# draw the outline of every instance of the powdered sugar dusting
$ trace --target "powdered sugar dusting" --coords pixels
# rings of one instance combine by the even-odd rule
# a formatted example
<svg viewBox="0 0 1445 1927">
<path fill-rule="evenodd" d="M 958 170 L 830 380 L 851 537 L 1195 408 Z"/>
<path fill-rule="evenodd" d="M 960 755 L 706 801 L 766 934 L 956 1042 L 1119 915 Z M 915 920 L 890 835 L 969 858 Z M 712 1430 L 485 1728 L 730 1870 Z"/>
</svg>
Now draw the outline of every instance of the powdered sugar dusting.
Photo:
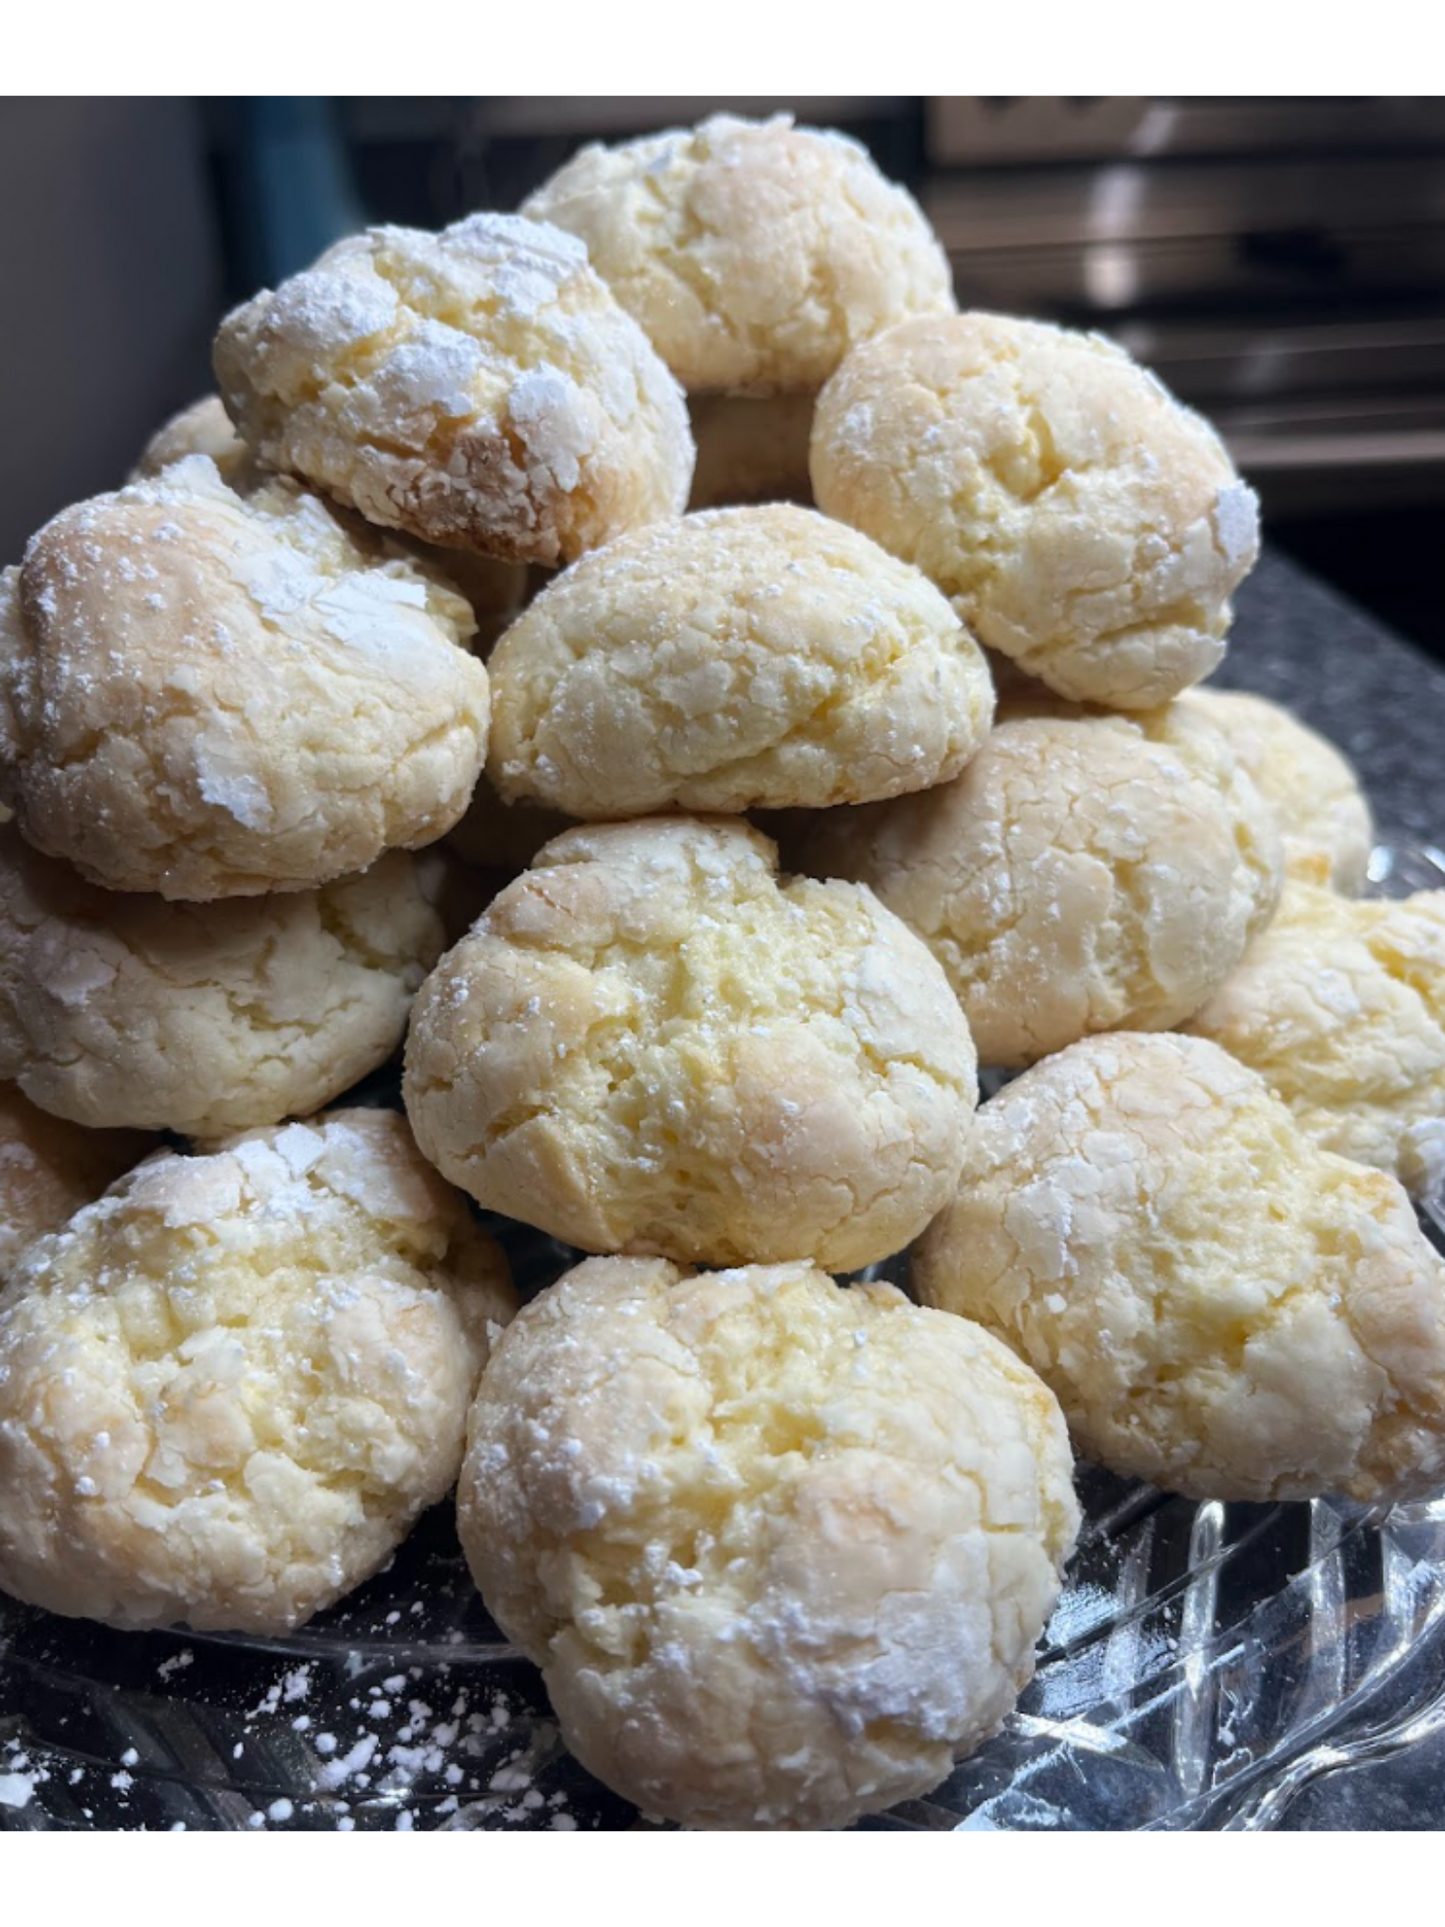
<svg viewBox="0 0 1445 1927">
<path fill-rule="evenodd" d="M 1212 517 L 1216 540 L 1228 568 L 1232 571 L 1245 567 L 1257 550 L 1259 535 L 1258 500 L 1253 490 L 1244 482 L 1236 481 L 1219 490 Z"/>
<path fill-rule="evenodd" d="M 287 338 L 288 344 L 326 354 L 340 345 L 357 345 L 389 327 L 399 306 L 395 292 L 373 269 L 354 242 L 333 253 L 332 260 L 346 271 L 320 276 L 297 277 L 283 285 L 274 295 L 257 297 L 257 301 L 269 301 L 269 325 L 274 335 Z"/>
<path fill-rule="evenodd" d="M 379 227 L 328 253 L 274 296 L 264 295 L 226 319 L 218 337 L 215 361 L 225 397 L 248 439 L 273 467 L 305 476 L 382 527 L 399 528 L 420 539 L 553 566 L 661 514 L 682 512 L 693 458 L 684 397 L 646 336 L 589 265 L 586 247 L 570 234 L 525 217 L 481 214 L 437 234 Z M 355 354 L 348 338 L 314 344 L 312 305 L 340 299 L 333 285 L 361 276 L 363 256 L 399 304 L 387 338 Z"/>
<path fill-rule="evenodd" d="M 231 754 L 230 744 L 202 738 L 197 741 L 194 753 L 197 789 L 202 799 L 248 829 L 263 830 L 272 824 L 274 813 L 267 790 L 258 776 L 242 768 L 225 768 Z"/>
<path fill-rule="evenodd" d="M 472 414 L 475 405 L 474 386 L 487 361 L 476 339 L 448 325 L 427 317 L 419 324 L 414 333 L 393 352 L 377 382 L 377 390 L 384 403 L 408 414 L 461 418 Z"/>
<path fill-rule="evenodd" d="M 581 463 L 596 447 L 595 407 L 575 381 L 560 370 L 546 367 L 527 371 L 513 383 L 509 398 L 510 419 L 527 447 L 529 465 L 545 472 L 558 487 L 571 491 L 581 479 Z"/>
</svg>

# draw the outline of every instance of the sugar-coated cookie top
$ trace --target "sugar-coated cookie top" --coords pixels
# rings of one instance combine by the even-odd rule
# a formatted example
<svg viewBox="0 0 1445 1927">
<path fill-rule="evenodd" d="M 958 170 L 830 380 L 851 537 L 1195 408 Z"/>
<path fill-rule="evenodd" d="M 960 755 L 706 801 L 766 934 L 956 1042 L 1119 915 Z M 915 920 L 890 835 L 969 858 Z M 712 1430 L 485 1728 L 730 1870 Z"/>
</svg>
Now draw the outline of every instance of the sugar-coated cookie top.
<svg viewBox="0 0 1445 1927">
<path fill-rule="evenodd" d="M 1445 1476 L 1445 1266 L 1418 1228 L 1406 1194 L 1394 1179 L 1319 1149 L 1257 1075 L 1212 1043 L 1191 1036 L 1122 1034 L 1087 1039 L 1026 1072 L 980 1110 L 955 1203 L 934 1223 L 914 1254 L 913 1279 L 924 1301 L 980 1320 L 1028 1360 L 1058 1394 L 1080 1454 L 1114 1470 L 1191 1496 L 1263 1500 L 1343 1493 L 1365 1501 L 1434 1491 Z"/>
<path fill-rule="evenodd" d="M 865 537 L 802 507 L 771 505 L 711 510 L 637 531 L 582 559 L 541 593 L 508 632 L 488 662 L 494 701 L 489 770 L 504 798 L 537 801 L 576 818 L 612 820 L 671 807 L 732 813 L 752 808 L 820 808 L 918 790 L 956 774 L 983 741 L 992 718 L 992 683 L 980 651 L 940 593 L 918 571 L 892 558 Z"/>
<path fill-rule="evenodd" d="M 1312 1138 L 1334 1152 L 1394 1173 L 1416 1196 L 1445 1185 L 1445 891 L 1421 891 L 1402 901 L 1353 901 L 1317 885 L 1291 879 L 1274 921 L 1252 941 L 1241 963 L 1189 1025 L 1259 1072 Z"/>
<path fill-rule="evenodd" d="M 308 891 L 193 905 L 144 894 L 103 891 L 25 844 L 12 825 L 0 829 L 0 1072 L 53 1111 L 88 1125 L 137 1125 L 205 1138 L 312 1112 L 382 1064 L 402 1039 L 411 997 L 448 942 L 439 902 L 446 888 L 445 857 L 390 851 L 366 872 Z"/>
<path fill-rule="evenodd" d="M 1210 425 L 1176 401 L 1158 379 L 1101 336 L 991 314 L 970 313 L 903 323 L 855 350 L 819 396 L 812 434 L 812 476 L 817 504 L 919 566 L 950 596 L 978 638 L 1066 697 L 1134 710 L 1158 705 L 1208 674 L 1222 657 L 1230 617 L 1229 596 L 1256 559 L 1258 506 Z"/>
<path fill-rule="evenodd" d="M 1018 1067 L 1101 1029 L 1170 1027 L 1191 1016 L 1238 962 L 1249 936 L 1266 922 L 1277 900 L 1281 867 L 1279 838 L 1260 798 L 1216 731 L 1171 707 L 1137 716 L 1073 713 L 1012 716 L 996 728 L 959 779 L 912 797 L 803 820 L 789 852 L 807 871 L 867 883 L 930 944 L 965 1008 L 982 1062 Z"/>
<path fill-rule="evenodd" d="M 223 477 L 207 456 L 176 461 L 155 478 L 66 509 L 30 540 L 21 569 L 0 574 L 0 784 L 29 840 L 105 886 L 195 900 L 307 887 L 365 867 L 390 846 L 413 847 L 441 836 L 462 813 L 483 760 L 488 716 L 486 672 L 464 646 L 476 626 L 465 600 L 417 561 L 281 476 Z"/>
<path fill-rule="evenodd" d="M 795 127 L 787 115 L 760 122 L 719 114 L 698 125 L 619 144 L 586 146 L 524 204 L 525 213 L 575 233 L 623 306 L 637 318 L 673 372 L 689 390 L 816 390 L 856 343 L 911 315 L 949 313 L 954 307 L 949 263 L 919 207 L 905 190 L 886 181 L 862 145 L 838 133 Z"/>
<path fill-rule="evenodd" d="M 491 1612 L 542 1668 L 568 1743 L 590 1769 L 645 1809 L 700 1828 L 836 1826 L 931 1787 L 999 1725 L 1025 1680 L 1077 1526 L 1070 1455 L 1056 1402 L 1034 1374 L 975 1324 L 915 1307 L 889 1286 L 843 1288 L 805 1263 L 692 1275 L 660 1260 L 592 1259 L 526 1308 L 502 1339 L 474 1407 L 458 1500 L 462 1541 Z"/>
<path fill-rule="evenodd" d="M 476 647 L 482 654 L 525 603 L 528 571 L 520 564 L 484 555 L 414 542 L 412 551 L 434 577 L 459 591 L 471 605 L 477 626 Z M 235 479 L 255 466 L 253 454 L 237 434 L 218 395 L 204 397 L 163 424 L 146 445 L 130 479 L 151 479 L 175 462 L 197 453 L 209 456 L 227 479 Z"/>
<path fill-rule="evenodd" d="M 655 1252 L 689 1262 L 760 1262 L 802 1255 L 846 1271 L 902 1249 L 950 1195 L 977 1089 L 969 1029 L 940 969 L 920 941 L 864 888 L 777 876 L 775 847 L 738 819 L 662 817 L 572 830 L 550 842 L 437 968 L 420 991 L 408 1039 L 404 1095 L 420 1145 L 444 1173 L 483 1203 L 589 1250 Z"/>
<path fill-rule="evenodd" d="M 683 396 L 635 322 L 616 304 L 576 237 L 517 215 L 476 214 L 439 232 L 376 227 L 336 243 L 311 266 L 235 310 L 222 325 L 214 350 L 218 385 L 242 436 L 270 466 L 300 475 L 376 523 L 435 543 L 551 566 L 647 520 L 682 511 L 691 479 L 693 451 Z"/>
<path fill-rule="evenodd" d="M 487 1351 L 489 1322 L 504 1322 L 516 1304 L 500 1251 L 417 1152 L 402 1118 L 387 1112 L 353 1111 L 239 1137 L 209 1156 L 158 1155 L 23 1255 L 0 1301 L 0 1584 L 54 1611 L 130 1626 L 170 1624 L 276 1632 L 295 1626 L 375 1570 L 457 1474 L 466 1409 Z"/>
<path fill-rule="evenodd" d="M 1304 881 L 1326 884 L 1350 896 L 1363 888 L 1374 838 L 1372 814 L 1353 767 L 1336 747 L 1281 705 L 1249 693 L 1205 688 L 1190 691 L 1180 699 L 1189 713 L 1200 715 L 1223 735 L 1275 817 L 1283 837 L 1287 873 Z"/>
</svg>

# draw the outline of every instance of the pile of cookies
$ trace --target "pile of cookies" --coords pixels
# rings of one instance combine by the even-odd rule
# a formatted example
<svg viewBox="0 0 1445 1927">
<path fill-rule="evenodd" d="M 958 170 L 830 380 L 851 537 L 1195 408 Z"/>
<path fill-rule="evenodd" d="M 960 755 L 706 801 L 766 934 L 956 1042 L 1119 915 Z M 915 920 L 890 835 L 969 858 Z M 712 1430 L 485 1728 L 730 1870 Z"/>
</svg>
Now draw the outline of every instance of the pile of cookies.
<svg viewBox="0 0 1445 1927">
<path fill-rule="evenodd" d="M 947 263 L 917 206 L 841 136 L 719 116 L 694 129 L 579 154 L 518 213 L 353 236 L 222 323 L 213 396 L 161 430 L 128 485 L 56 516 L 0 588 L 0 1118 L 0 1586 L 30 1603 L 120 1626 L 290 1630 L 382 1566 L 422 1511 L 457 1485 L 461 1541 L 490 1613 L 543 1672 L 565 1737 L 583 1763 L 650 1814 L 701 1827 L 830 1827 L 926 1791 L 1000 1726 L 1026 1682 L 1078 1528 L 1071 1453 L 1192 1496 L 1406 1498 L 1445 1480 L 1445 1272 L 1410 1208 L 1445 1173 L 1445 895 L 1362 902 L 1372 822 L 1351 770 L 1331 747 L 1270 703 L 1194 690 L 1224 655 L 1232 594 L 1257 554 L 1256 503 L 1210 428 L 1106 340 L 955 307 Z M 580 1262 L 523 1309 L 477 1206 L 565 1241 Z M 405 1040 L 404 1110 L 326 1109 Z M 838 1280 L 912 1248 L 915 1293 Z M 978 1065 L 1021 1073 L 979 1109 Z"/>
</svg>

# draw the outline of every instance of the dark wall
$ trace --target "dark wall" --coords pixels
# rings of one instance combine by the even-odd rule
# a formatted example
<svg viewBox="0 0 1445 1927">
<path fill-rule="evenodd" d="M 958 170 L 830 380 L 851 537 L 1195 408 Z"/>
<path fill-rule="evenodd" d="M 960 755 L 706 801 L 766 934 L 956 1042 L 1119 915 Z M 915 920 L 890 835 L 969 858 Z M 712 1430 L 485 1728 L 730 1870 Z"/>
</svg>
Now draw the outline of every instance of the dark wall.
<svg viewBox="0 0 1445 1927">
<path fill-rule="evenodd" d="M 196 110 L 188 100 L 61 99 L 0 102 L 0 231 L 5 238 L 0 366 L 0 565 L 17 559 L 26 536 L 69 501 L 117 484 L 157 421 L 207 387 L 209 342 L 219 296 L 218 263 L 203 145 Z"/>
</svg>

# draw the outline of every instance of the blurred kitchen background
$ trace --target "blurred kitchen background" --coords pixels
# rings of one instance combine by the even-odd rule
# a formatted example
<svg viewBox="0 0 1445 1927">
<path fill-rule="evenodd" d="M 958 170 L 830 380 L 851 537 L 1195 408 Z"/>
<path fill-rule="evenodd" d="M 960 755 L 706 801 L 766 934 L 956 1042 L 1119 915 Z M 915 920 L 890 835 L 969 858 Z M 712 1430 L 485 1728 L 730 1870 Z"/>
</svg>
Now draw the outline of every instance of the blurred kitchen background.
<svg viewBox="0 0 1445 1927">
<path fill-rule="evenodd" d="M 1445 647 L 1445 98 L 481 97 L 477 98 L 14 100 L 0 102 L 0 230 L 7 234 L 0 392 L 0 562 L 16 558 L 28 532 L 69 500 L 116 484 L 155 424 L 208 386 L 208 337 L 228 304 L 302 265 L 338 234 L 372 219 L 436 226 L 478 207 L 512 208 L 579 144 L 691 121 L 720 108 L 842 127 L 867 144 L 886 173 L 912 187 L 935 223 L 953 262 L 960 302 L 1107 329 L 1217 423 L 1264 500 L 1268 536 L 1438 656 Z"/>
</svg>

